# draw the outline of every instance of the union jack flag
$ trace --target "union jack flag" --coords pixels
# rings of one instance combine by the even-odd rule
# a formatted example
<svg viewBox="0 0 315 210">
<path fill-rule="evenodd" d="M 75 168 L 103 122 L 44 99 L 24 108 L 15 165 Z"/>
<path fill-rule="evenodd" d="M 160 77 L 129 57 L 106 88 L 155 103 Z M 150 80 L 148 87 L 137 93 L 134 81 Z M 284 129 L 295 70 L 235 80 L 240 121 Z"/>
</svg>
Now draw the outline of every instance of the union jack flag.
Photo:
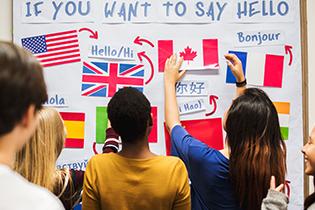
<svg viewBox="0 0 315 210">
<path fill-rule="evenodd" d="M 83 62 L 82 88 L 82 96 L 112 97 L 118 89 L 125 87 L 133 87 L 143 92 L 144 78 L 144 66 L 139 64 L 132 64 L 104 62 Z"/>
<path fill-rule="evenodd" d="M 21 39 L 23 47 L 33 53 L 44 67 L 48 67 L 70 63 L 79 62 L 81 61 L 80 54 L 78 35 L 77 30 L 69 30 L 71 31 L 66 31 L 48 34 L 30 37 L 24 38 Z"/>
</svg>

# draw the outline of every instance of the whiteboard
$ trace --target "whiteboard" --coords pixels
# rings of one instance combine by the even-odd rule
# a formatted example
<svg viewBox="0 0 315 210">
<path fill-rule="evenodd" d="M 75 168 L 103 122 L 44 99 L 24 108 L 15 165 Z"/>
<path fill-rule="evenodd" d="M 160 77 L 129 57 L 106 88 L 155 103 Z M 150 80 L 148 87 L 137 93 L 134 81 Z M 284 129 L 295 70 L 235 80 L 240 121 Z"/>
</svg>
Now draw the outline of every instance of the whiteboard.
<svg viewBox="0 0 315 210">
<path fill-rule="evenodd" d="M 221 123 L 221 118 L 230 105 L 235 93 L 235 85 L 228 71 L 223 55 L 231 50 L 243 56 L 246 67 L 246 76 L 250 87 L 261 87 L 277 105 L 286 106 L 286 113 L 279 112 L 280 123 L 286 136 L 288 173 L 287 178 L 290 182 L 290 210 L 303 209 L 303 162 L 300 150 L 303 144 L 301 47 L 299 0 L 275 0 L 269 1 L 239 0 L 232 1 L 224 0 L 193 1 L 185 0 L 171 0 L 167 1 L 141 0 L 137 1 L 125 0 L 110 1 L 74 0 L 52 0 L 48 1 L 32 0 L 14 0 L 13 14 L 14 24 L 14 42 L 26 48 L 35 54 L 42 63 L 49 94 L 49 101 L 44 105 L 55 107 L 62 113 L 68 132 L 66 146 L 57 162 L 57 166 L 84 169 L 89 158 L 96 153 L 101 152 L 106 124 L 102 119 L 106 119 L 106 106 L 114 92 L 120 87 L 132 85 L 143 91 L 154 107 L 156 127 L 149 141 L 151 150 L 158 154 L 166 154 L 168 150 L 164 130 L 163 61 L 172 52 L 185 57 L 183 68 L 189 70 L 182 83 L 177 85 L 177 92 L 181 113 L 181 118 L 188 125 L 192 120 Z M 225 135 L 223 129 L 216 127 L 222 133 L 214 143 L 218 148 L 222 147 Z"/>
</svg>

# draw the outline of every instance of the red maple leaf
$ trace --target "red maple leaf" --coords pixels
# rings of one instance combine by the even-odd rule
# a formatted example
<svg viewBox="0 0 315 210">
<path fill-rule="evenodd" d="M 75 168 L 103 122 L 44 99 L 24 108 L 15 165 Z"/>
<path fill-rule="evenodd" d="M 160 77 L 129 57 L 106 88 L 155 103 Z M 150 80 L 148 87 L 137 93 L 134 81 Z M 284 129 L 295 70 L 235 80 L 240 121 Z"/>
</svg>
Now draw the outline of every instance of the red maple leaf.
<svg viewBox="0 0 315 210">
<path fill-rule="evenodd" d="M 197 52 L 196 51 L 192 51 L 192 48 L 188 48 L 190 47 L 188 45 L 184 50 L 183 52 L 180 52 L 180 57 L 184 57 L 182 58 L 189 63 L 189 61 L 193 61 L 193 59 L 197 56 Z"/>
</svg>

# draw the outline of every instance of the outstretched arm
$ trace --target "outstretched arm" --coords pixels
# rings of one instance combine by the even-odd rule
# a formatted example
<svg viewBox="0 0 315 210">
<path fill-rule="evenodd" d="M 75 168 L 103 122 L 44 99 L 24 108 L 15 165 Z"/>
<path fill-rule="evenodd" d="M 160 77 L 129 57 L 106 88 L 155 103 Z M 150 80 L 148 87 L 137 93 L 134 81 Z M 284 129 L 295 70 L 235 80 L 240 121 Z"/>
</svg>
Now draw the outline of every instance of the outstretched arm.
<svg viewBox="0 0 315 210">
<path fill-rule="evenodd" d="M 119 149 L 119 136 L 114 130 L 111 126 L 109 119 L 108 122 L 108 128 L 106 130 L 106 137 L 104 145 L 102 151 L 103 149 L 103 153 L 109 153 L 114 152 L 112 153 L 117 153 Z"/>
<path fill-rule="evenodd" d="M 180 123 L 178 106 L 176 97 L 176 93 L 175 86 L 176 82 L 180 80 L 183 76 L 185 74 L 185 70 L 180 72 L 179 71 L 180 68 L 182 64 L 183 60 L 182 58 L 177 59 L 177 55 L 173 55 L 166 61 L 165 65 L 164 74 L 164 90 L 165 96 L 164 94 L 165 100 L 165 122 L 168 129 L 169 130 L 171 130 L 175 125 L 179 125 Z"/>
<path fill-rule="evenodd" d="M 227 59 L 227 63 L 236 79 L 237 84 L 239 84 L 236 88 L 236 97 L 237 97 L 242 94 L 246 88 L 246 84 L 245 77 L 243 71 L 242 64 L 238 57 L 234 54 L 226 54 L 225 57 Z"/>
</svg>

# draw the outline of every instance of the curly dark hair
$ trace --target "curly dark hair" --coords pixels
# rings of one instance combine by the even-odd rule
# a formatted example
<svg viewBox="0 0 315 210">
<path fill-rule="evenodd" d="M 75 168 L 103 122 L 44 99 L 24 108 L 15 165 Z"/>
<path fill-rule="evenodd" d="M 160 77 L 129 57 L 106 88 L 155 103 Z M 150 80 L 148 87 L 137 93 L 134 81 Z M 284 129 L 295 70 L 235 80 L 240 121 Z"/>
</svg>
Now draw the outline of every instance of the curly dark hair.
<svg viewBox="0 0 315 210">
<path fill-rule="evenodd" d="M 28 52 L 22 48 L 11 43 L 0 41 L 0 136 L 10 132 L 21 119 L 26 112 L 30 105 L 34 105 L 36 110 L 41 109 L 42 105 L 48 98 L 42 68 L 38 61 Z"/>
<path fill-rule="evenodd" d="M 131 87 L 125 87 L 127 88 L 120 89 L 113 97 L 110 101 L 107 109 L 108 113 L 108 117 L 111 123 L 113 129 L 121 136 L 122 140 L 127 143 L 131 143 L 141 139 L 145 137 L 148 126 L 152 125 L 151 112 L 151 107 L 150 103 L 143 93 L 136 89 Z"/>
</svg>

